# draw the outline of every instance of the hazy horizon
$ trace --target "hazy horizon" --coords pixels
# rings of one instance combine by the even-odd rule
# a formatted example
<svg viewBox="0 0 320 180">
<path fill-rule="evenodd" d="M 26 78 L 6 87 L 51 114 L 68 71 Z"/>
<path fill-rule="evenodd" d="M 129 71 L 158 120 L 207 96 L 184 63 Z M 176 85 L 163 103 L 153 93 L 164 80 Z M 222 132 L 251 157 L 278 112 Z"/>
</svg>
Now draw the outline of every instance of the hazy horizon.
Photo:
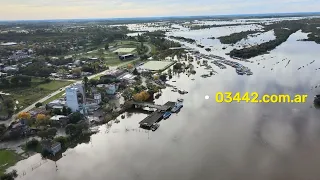
<svg viewBox="0 0 320 180">
<path fill-rule="evenodd" d="M 103 0 L 49 0 L 45 1 L 39 0 L 30 0 L 26 1 L 18 0 L 3 0 L 0 4 L 0 21 L 23 20 L 41 20 L 64 19 L 98 19 L 121 18 L 132 18 L 153 17 L 188 16 L 204 16 L 227 15 L 254 14 L 267 14 L 290 13 L 320 12 L 320 1 L 314 0 L 284 0 L 280 1 L 276 0 L 216 0 L 212 2 L 209 0 L 188 1 L 176 0 L 157 0 L 153 1 L 141 0 L 111 0 L 107 2 Z"/>
</svg>

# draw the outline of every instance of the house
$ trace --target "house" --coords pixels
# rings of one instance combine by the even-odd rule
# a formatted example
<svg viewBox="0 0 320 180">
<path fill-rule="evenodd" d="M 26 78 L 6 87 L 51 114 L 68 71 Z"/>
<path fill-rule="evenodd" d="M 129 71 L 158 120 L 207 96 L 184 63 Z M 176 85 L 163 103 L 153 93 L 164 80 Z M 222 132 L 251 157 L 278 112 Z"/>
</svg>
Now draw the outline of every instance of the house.
<svg viewBox="0 0 320 180">
<path fill-rule="evenodd" d="M 51 116 L 50 120 L 56 122 L 60 123 L 62 125 L 67 125 L 68 121 L 69 120 L 67 116 L 60 115 L 56 115 L 52 117 Z"/>
<path fill-rule="evenodd" d="M 134 58 L 135 57 L 134 54 L 127 54 L 123 55 L 120 55 L 119 58 L 121 60 L 130 60 Z"/>
<path fill-rule="evenodd" d="M 7 73 L 4 73 L 0 72 L 0 77 L 6 77 L 7 75 Z"/>
<path fill-rule="evenodd" d="M 52 101 L 47 104 L 47 107 L 52 108 L 55 106 L 65 106 L 66 105 L 66 101 L 62 99 L 59 99 Z"/>
<path fill-rule="evenodd" d="M 18 122 L 14 123 L 13 123 L 8 127 L 9 131 L 9 134 L 12 135 L 18 135 L 22 136 L 23 135 L 27 135 L 25 134 L 29 131 L 29 127 L 27 126 L 25 121 L 23 120 L 19 120 Z"/>
<path fill-rule="evenodd" d="M 97 58 L 88 58 L 89 61 L 99 61 L 99 59 Z"/>
<path fill-rule="evenodd" d="M 14 60 L 19 61 L 17 60 L 24 59 L 30 57 L 29 51 L 28 50 L 24 51 L 26 50 L 19 50 L 15 52 L 14 51 L 13 55 L 11 55 L 8 59 L 10 60 Z"/>
<path fill-rule="evenodd" d="M 47 151 L 53 155 L 55 156 L 57 153 L 61 151 L 61 143 L 59 142 L 57 142 L 49 140 L 44 140 L 42 143 L 42 145 L 43 149 Z"/>
<path fill-rule="evenodd" d="M 98 88 L 102 88 L 105 89 L 107 94 L 110 95 L 114 95 L 118 89 L 119 85 L 118 87 L 118 84 L 112 83 L 114 84 L 101 84 L 97 85 Z"/>
<path fill-rule="evenodd" d="M 18 67 L 14 66 L 6 66 L 8 67 L 4 67 L 3 70 L 4 71 L 6 72 L 11 71 L 18 71 L 19 70 Z"/>
<path fill-rule="evenodd" d="M 123 70 L 115 70 L 113 71 L 112 71 L 109 73 L 100 77 L 100 80 L 103 81 L 107 81 L 111 82 L 117 80 L 121 80 L 119 79 L 127 73 L 127 71 Z"/>
</svg>

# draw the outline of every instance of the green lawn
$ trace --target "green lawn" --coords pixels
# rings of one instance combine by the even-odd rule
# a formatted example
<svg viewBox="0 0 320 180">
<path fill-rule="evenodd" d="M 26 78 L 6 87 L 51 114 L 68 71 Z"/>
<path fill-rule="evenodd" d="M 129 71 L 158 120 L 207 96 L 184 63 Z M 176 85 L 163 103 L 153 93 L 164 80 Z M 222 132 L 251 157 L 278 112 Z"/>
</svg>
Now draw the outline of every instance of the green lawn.
<svg viewBox="0 0 320 180">
<path fill-rule="evenodd" d="M 65 81 L 58 81 L 54 80 L 48 83 L 42 83 L 42 80 L 39 78 L 32 78 L 32 83 L 30 87 L 26 87 L 16 88 L 4 90 L 6 92 L 10 93 L 14 99 L 19 101 L 19 105 L 25 107 L 26 107 L 32 104 L 38 100 L 55 91 L 72 83 L 73 82 Z"/>
<path fill-rule="evenodd" d="M 65 92 L 66 91 L 63 91 L 59 93 L 54 96 L 50 97 L 50 98 L 43 102 L 41 103 L 46 104 L 54 100 L 61 98 Z"/>
<path fill-rule="evenodd" d="M 7 150 L 0 150 L 0 176 L 4 174 L 2 173 L 5 173 L 6 169 L 16 164 L 16 163 L 22 158 L 13 151 Z"/>
</svg>

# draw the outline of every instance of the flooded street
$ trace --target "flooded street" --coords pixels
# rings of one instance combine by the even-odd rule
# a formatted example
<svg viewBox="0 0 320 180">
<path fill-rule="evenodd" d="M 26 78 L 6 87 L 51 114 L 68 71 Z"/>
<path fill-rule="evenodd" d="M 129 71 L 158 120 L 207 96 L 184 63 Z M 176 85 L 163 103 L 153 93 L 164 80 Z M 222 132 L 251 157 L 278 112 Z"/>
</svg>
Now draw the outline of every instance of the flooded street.
<svg viewBox="0 0 320 180">
<path fill-rule="evenodd" d="M 239 62 L 252 70 L 253 76 L 238 76 L 233 67 L 227 66 L 227 69 L 220 69 L 214 65 L 209 63 L 218 74 L 207 78 L 199 77 L 209 71 L 194 63 L 197 73 L 189 77 L 184 73 L 175 76 L 168 83 L 189 92 L 185 95 L 181 95 L 169 88 L 164 89 L 161 97 L 156 100 L 156 104 L 163 104 L 170 100 L 174 101 L 178 98 L 184 98 L 184 106 L 178 114 L 172 114 L 170 118 L 160 122 L 160 128 L 154 132 L 140 129 L 138 123 L 148 114 L 126 114 L 126 119 L 120 119 L 120 124 L 104 125 L 99 127 L 100 132 L 92 136 L 90 142 L 66 151 L 61 159 L 56 162 L 41 160 L 41 155 L 36 155 L 20 162 L 10 169 L 16 169 L 20 175 L 18 179 L 31 180 L 89 180 L 107 179 L 112 180 L 185 180 L 207 179 L 232 180 L 246 180 L 250 179 L 269 180 L 288 179 L 292 180 L 313 179 L 320 176 L 318 169 L 320 162 L 319 154 L 320 150 L 320 122 L 319 118 L 320 110 L 315 109 L 313 105 L 313 95 L 320 93 L 320 89 L 315 88 L 320 82 L 317 78 L 320 72 L 320 59 L 320 45 L 313 42 L 296 41 L 304 38 L 306 34 L 298 32 L 290 36 L 288 41 L 279 46 L 268 54 L 249 59 L 254 63 Z M 307 103 L 299 104 L 271 103 L 267 104 L 239 103 L 217 103 L 215 99 L 216 93 L 227 91 L 235 93 L 258 92 L 260 96 L 267 94 L 308 94 Z M 206 47 L 212 46 L 213 50 L 209 53 L 193 44 L 182 43 L 203 53 L 219 55 L 229 57 L 224 54 L 234 48 L 227 45 L 222 45 L 217 39 L 213 40 L 207 37 L 217 37 L 240 31 L 252 29 L 252 25 L 243 25 L 236 30 L 231 30 L 227 27 L 193 31 L 177 30 L 168 34 L 198 40 Z M 204 99 L 207 94 L 210 99 Z M 250 42 L 261 42 L 253 41 L 251 36 Z M 314 60 L 313 64 L 306 66 Z M 228 49 L 222 50 L 224 46 Z"/>
</svg>

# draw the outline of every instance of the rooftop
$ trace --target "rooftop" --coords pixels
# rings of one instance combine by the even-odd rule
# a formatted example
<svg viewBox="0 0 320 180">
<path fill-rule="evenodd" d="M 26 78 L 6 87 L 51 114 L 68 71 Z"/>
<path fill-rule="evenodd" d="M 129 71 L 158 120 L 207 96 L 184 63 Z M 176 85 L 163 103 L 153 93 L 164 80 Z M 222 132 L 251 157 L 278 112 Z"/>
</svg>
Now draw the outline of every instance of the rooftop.
<svg viewBox="0 0 320 180">
<path fill-rule="evenodd" d="M 62 118 L 68 118 L 66 116 L 60 115 L 56 115 L 52 117 L 51 116 L 50 120 L 57 121 L 59 121 L 61 117 Z"/>
<path fill-rule="evenodd" d="M 17 45 L 17 43 L 13 42 L 9 42 L 5 43 L 1 43 L 0 45 L 3 46 L 8 46 Z"/>
<path fill-rule="evenodd" d="M 153 71 L 163 70 L 169 67 L 174 64 L 174 62 L 168 61 L 150 61 L 141 66 L 139 67 L 142 69 Z"/>
<path fill-rule="evenodd" d="M 120 48 L 112 52 L 117 53 L 130 53 L 134 51 L 135 50 L 137 49 L 135 48 Z"/>
</svg>

